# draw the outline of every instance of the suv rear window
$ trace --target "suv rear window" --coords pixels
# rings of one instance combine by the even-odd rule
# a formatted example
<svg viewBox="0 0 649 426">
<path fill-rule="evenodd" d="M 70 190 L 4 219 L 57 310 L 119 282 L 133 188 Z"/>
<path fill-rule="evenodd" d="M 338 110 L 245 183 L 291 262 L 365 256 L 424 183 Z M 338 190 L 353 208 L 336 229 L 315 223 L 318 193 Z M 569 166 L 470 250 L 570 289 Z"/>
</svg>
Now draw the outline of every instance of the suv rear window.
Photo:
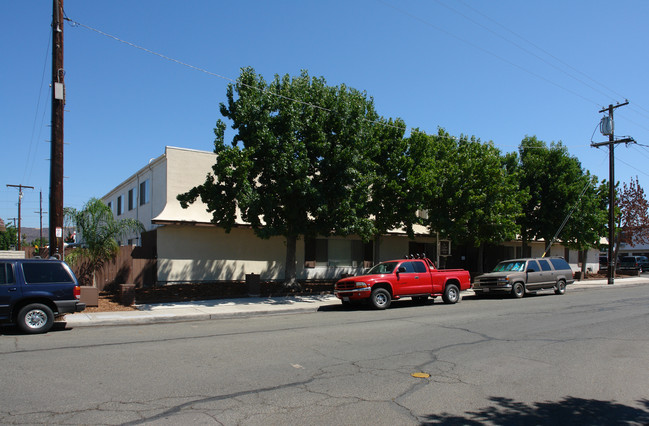
<svg viewBox="0 0 649 426">
<path fill-rule="evenodd" d="M 551 271 L 552 269 L 546 260 L 542 259 L 538 260 L 538 261 L 543 271 Z"/>
<path fill-rule="evenodd" d="M 556 270 L 567 270 L 571 269 L 569 265 L 564 259 L 558 258 L 549 258 L 550 261 Z"/>
<path fill-rule="evenodd" d="M 39 262 L 37 263 L 23 263 L 22 266 L 26 283 L 30 284 L 41 283 L 74 283 L 74 280 L 65 268 L 62 263 L 54 262 Z"/>
</svg>

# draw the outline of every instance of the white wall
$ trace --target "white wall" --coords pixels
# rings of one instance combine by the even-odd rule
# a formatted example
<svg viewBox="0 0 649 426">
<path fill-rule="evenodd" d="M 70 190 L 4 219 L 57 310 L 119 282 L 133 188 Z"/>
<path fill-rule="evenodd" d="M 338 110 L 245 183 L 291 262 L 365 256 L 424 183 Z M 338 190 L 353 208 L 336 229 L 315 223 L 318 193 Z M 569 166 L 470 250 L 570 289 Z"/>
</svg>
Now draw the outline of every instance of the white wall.
<svg viewBox="0 0 649 426">
<path fill-rule="evenodd" d="M 147 231 L 155 229 L 156 225 L 152 224 L 152 220 L 162 209 L 166 201 L 166 193 L 164 185 L 165 176 L 166 160 L 163 155 L 153 160 L 147 165 L 112 190 L 100 199 L 107 205 L 110 201 L 114 217 L 118 220 L 129 218 L 137 220 L 144 226 Z M 140 205 L 140 184 L 148 180 L 149 184 L 149 200 L 146 204 Z M 132 210 L 128 210 L 128 194 L 130 189 L 134 189 L 134 205 Z M 135 240 L 139 242 L 139 234 L 135 233 L 123 237 L 122 245 L 130 239 Z M 117 209 L 119 195 L 123 197 L 123 213 L 119 215 Z"/>
<path fill-rule="evenodd" d="M 158 265 L 158 282 L 166 283 L 225 281 L 229 280 L 244 281 L 246 274 L 254 273 L 260 275 L 262 280 L 283 280 L 285 275 L 286 242 L 284 237 L 276 237 L 266 240 L 258 238 L 250 227 L 233 228 L 229 234 L 217 226 L 165 225 L 157 229 Z M 313 268 L 305 268 L 305 242 L 302 238 L 297 241 L 296 256 L 296 275 L 298 280 L 329 280 L 338 279 L 343 274 L 361 274 L 364 270 L 363 265 L 354 266 L 317 266 Z M 381 261 L 402 258 L 408 251 L 409 239 L 404 236 L 387 236 L 382 239 L 382 250 Z M 417 239 L 418 242 L 434 242 L 434 238 Z M 329 241 L 344 240 L 344 237 L 330 237 Z"/>
<path fill-rule="evenodd" d="M 284 268 L 286 247 L 284 238 L 279 237 L 263 240 L 256 237 L 250 228 L 235 228 L 228 234 L 221 228 L 209 226 L 163 226 L 157 230 L 158 252 L 158 282 L 191 282 L 233 280 L 245 280 L 245 275 L 252 273 L 259 274 L 262 280 L 279 279 L 284 278 Z M 298 258 L 303 258 L 303 253 Z"/>
<path fill-rule="evenodd" d="M 140 221 L 147 232 L 158 227 L 154 219 L 174 221 L 186 219 L 191 222 L 209 222 L 210 216 L 205 210 L 205 205 L 199 200 L 187 209 L 182 209 L 176 198 L 178 194 L 186 192 L 195 186 L 202 184 L 216 161 L 216 155 L 210 152 L 171 147 L 166 147 L 163 155 L 151 160 L 137 172 L 116 187 L 103 197 L 102 201 L 107 204 L 111 202 L 114 216 L 118 219 L 130 218 Z M 141 183 L 148 180 L 149 186 L 149 200 L 145 205 L 140 205 L 139 190 Z M 135 195 L 135 204 L 133 210 L 128 210 L 128 193 L 130 189 L 134 189 Z M 122 215 L 117 215 L 117 200 L 119 196 L 123 196 L 123 211 Z M 122 245 L 131 239 L 140 243 L 139 235 L 134 233 L 123 238 Z"/>
<path fill-rule="evenodd" d="M 1 250 L 0 251 L 0 258 L 9 259 L 24 259 L 25 257 L 25 251 L 2 250 Z"/>
</svg>

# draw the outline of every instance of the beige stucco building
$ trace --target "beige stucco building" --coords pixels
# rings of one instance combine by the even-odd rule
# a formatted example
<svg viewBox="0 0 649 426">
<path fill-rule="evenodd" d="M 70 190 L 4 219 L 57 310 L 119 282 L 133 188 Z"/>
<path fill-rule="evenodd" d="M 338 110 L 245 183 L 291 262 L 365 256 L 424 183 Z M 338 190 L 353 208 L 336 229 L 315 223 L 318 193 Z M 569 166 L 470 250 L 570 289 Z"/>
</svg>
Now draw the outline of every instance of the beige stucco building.
<svg viewBox="0 0 649 426">
<path fill-rule="evenodd" d="M 230 233 L 210 222 L 211 216 L 200 199 L 183 210 L 176 196 L 204 182 L 216 160 L 215 153 L 167 146 L 163 155 L 155 158 L 103 197 L 102 201 L 109 205 L 117 219 L 134 218 L 143 224 L 153 245 L 156 259 L 156 280 L 157 284 L 243 280 L 247 274 L 259 274 L 262 280 L 282 280 L 284 276 L 286 246 L 284 237 L 276 237 L 266 240 L 258 238 L 247 224 L 239 220 Z M 410 253 L 425 253 L 435 260 L 439 251 L 437 239 L 422 226 L 415 226 L 415 240 L 410 240 L 404 232 L 395 229 L 382 237 L 377 251 L 373 243 L 363 243 L 359 237 L 330 237 L 297 240 L 296 267 L 298 280 L 332 280 L 345 273 L 359 273 L 366 267 L 379 261 L 401 257 Z M 520 257 L 520 241 L 513 241 L 500 246 L 498 256 L 502 259 Z M 579 270 L 576 253 L 557 244 L 552 247 L 550 255 L 564 256 L 575 270 Z M 142 245 L 141 235 L 131 235 L 120 241 L 122 245 Z M 545 248 L 544 242 L 531 242 L 532 256 L 541 256 Z M 588 255 L 588 263 L 596 272 L 598 261 L 597 250 Z M 453 266 L 469 268 L 464 256 L 458 256 Z"/>
<path fill-rule="evenodd" d="M 167 146 L 164 154 L 154 159 L 103 197 L 102 201 L 108 205 L 117 219 L 132 218 L 139 220 L 147 231 L 155 231 L 155 250 L 157 258 L 157 283 L 207 282 L 245 279 L 246 274 L 259 274 L 262 280 L 281 280 L 284 276 L 286 246 L 284 237 L 276 237 L 266 240 L 258 238 L 247 224 L 239 220 L 230 233 L 210 222 L 211 216 L 200 199 L 184 210 L 175 197 L 204 182 L 216 160 L 214 153 Z M 333 279 L 344 273 L 357 273 L 373 262 L 373 248 L 363 243 L 359 237 L 330 237 L 307 240 L 299 239 L 297 247 L 297 276 L 299 280 Z M 410 252 L 413 242 L 403 232 L 395 231 L 380 240 L 380 260 L 401 257 Z M 426 235 L 425 227 L 419 227 L 416 242 L 419 247 L 433 247 L 436 243 L 435 236 Z M 141 243 L 139 235 L 131 235 L 119 243 L 137 245 Z"/>
</svg>

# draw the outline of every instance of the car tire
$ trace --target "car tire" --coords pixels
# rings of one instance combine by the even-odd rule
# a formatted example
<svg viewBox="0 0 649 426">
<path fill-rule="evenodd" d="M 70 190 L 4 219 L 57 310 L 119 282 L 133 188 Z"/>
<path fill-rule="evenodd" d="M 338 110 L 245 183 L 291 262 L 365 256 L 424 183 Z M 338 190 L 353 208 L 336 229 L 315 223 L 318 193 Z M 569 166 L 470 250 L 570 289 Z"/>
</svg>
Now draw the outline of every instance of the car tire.
<svg viewBox="0 0 649 426">
<path fill-rule="evenodd" d="M 391 295 L 389 291 L 383 288 L 378 288 L 373 290 L 371 296 L 371 302 L 374 307 L 381 310 L 386 309 L 390 306 L 391 300 Z"/>
<path fill-rule="evenodd" d="M 566 284 L 564 280 L 559 280 L 556 285 L 555 290 L 555 294 L 559 295 L 563 295 L 565 293 L 566 289 Z"/>
<path fill-rule="evenodd" d="M 525 287 L 523 283 L 518 282 L 514 284 L 512 288 L 512 296 L 516 298 L 522 298 L 525 294 Z"/>
<path fill-rule="evenodd" d="M 54 321 L 54 315 L 52 310 L 48 306 L 38 303 L 35 303 L 24 306 L 19 312 L 17 318 L 17 325 L 20 330 L 26 333 L 32 334 L 45 333 L 52 328 Z"/>
<path fill-rule="evenodd" d="M 460 301 L 460 291 L 457 285 L 453 284 L 447 284 L 445 288 L 444 292 L 442 296 L 444 303 L 450 304 L 454 304 Z"/>
</svg>

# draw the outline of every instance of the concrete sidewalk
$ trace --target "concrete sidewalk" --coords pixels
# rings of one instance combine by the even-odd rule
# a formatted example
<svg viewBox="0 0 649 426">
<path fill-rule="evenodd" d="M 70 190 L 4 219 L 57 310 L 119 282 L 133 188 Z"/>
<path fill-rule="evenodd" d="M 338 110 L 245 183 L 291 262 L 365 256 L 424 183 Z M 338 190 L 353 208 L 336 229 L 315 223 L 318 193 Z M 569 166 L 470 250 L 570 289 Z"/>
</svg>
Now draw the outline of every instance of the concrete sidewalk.
<svg viewBox="0 0 649 426">
<path fill-rule="evenodd" d="M 195 321 L 277 314 L 316 312 L 324 307 L 340 305 L 340 301 L 334 295 L 316 295 L 312 296 L 303 296 L 264 298 L 257 297 L 157 304 L 148 304 L 136 305 L 137 311 L 100 312 L 94 313 L 78 313 L 65 315 L 63 322 L 69 327 L 131 325 L 137 325 L 170 322 Z M 615 285 L 608 285 L 607 280 L 603 279 L 577 281 L 573 284 L 567 286 L 567 292 L 578 290 L 601 288 L 613 289 L 617 287 L 644 284 L 649 284 L 649 276 L 627 278 L 615 278 Z M 461 293 L 463 297 L 474 296 L 472 289 Z"/>
</svg>

